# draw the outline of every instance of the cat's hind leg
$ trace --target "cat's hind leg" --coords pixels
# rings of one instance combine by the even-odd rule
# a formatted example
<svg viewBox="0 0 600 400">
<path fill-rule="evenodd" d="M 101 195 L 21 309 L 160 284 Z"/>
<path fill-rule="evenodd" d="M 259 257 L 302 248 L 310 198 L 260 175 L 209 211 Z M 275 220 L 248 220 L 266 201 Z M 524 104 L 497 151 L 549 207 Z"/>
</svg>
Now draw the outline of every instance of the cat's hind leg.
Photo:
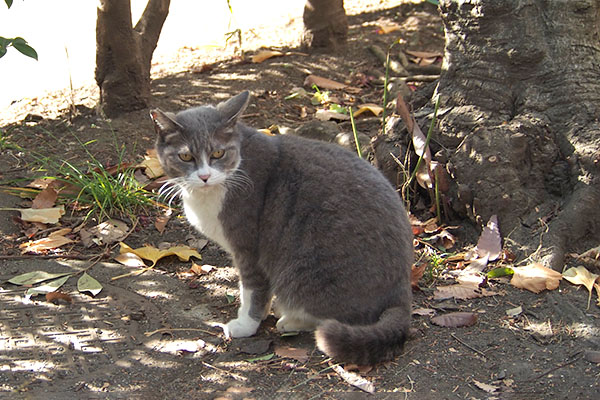
<svg viewBox="0 0 600 400">
<path fill-rule="evenodd" d="M 283 308 L 282 306 L 275 301 L 274 308 L 274 313 L 278 318 L 276 325 L 279 332 L 288 332 L 311 331 L 315 330 L 320 321 L 319 319 L 307 313 L 303 310 L 291 310 Z"/>
</svg>

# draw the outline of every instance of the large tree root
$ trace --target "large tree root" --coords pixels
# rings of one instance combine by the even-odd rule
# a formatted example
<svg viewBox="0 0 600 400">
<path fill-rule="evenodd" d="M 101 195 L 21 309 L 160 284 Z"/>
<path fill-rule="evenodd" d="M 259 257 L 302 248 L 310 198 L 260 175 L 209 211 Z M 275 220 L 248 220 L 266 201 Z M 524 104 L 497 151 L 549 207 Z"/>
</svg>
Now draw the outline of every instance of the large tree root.
<svg viewBox="0 0 600 400">
<path fill-rule="evenodd" d="M 549 224 L 547 232 L 543 234 L 541 242 L 543 247 L 540 252 L 540 261 L 545 265 L 561 272 L 565 262 L 565 256 L 574 246 L 579 241 L 590 235 L 597 238 L 596 226 L 600 221 L 600 189 L 598 182 L 592 181 L 588 183 L 579 183 L 570 197 L 556 218 Z"/>
</svg>

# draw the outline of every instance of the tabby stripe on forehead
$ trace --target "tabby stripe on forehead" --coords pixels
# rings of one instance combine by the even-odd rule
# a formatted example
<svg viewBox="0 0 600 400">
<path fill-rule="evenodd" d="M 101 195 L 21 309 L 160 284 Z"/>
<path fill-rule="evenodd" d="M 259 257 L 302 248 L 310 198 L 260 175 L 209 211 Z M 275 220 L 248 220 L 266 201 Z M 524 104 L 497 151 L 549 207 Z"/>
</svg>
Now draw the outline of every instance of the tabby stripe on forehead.
<svg viewBox="0 0 600 400">
<path fill-rule="evenodd" d="M 164 137 L 164 141 L 167 142 L 167 143 L 172 141 L 174 139 L 172 138 L 179 137 L 181 134 L 178 132 L 171 132 L 173 133 L 169 133 Z"/>
</svg>

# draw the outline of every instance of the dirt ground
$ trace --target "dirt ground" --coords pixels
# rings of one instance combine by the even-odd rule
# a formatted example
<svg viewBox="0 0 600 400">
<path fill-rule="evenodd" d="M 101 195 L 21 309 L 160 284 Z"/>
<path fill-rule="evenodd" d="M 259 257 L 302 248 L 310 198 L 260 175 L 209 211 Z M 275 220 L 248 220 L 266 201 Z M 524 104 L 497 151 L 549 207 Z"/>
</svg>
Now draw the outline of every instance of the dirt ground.
<svg viewBox="0 0 600 400">
<path fill-rule="evenodd" d="M 70 248 L 67 257 L 21 256 L 17 246 L 26 240 L 14 211 L 0 211 L 0 398 L 49 399 L 80 398 L 91 399 L 298 398 L 527 399 L 597 399 L 600 386 L 600 365 L 589 356 L 589 351 L 600 351 L 600 308 L 593 303 L 587 311 L 587 291 L 563 281 L 558 289 L 537 294 L 511 287 L 506 280 L 489 281 L 489 289 L 497 295 L 466 300 L 433 300 L 434 287 L 454 283 L 454 279 L 441 271 L 438 279 L 422 279 L 414 300 L 414 309 L 432 309 L 438 316 L 453 311 L 476 312 L 478 319 L 471 327 L 450 328 L 433 325 L 430 316 L 413 316 L 414 335 L 399 358 L 388 364 L 357 372 L 374 386 L 374 395 L 349 384 L 317 348 L 310 333 L 282 337 L 275 329 L 275 318 L 270 315 L 253 338 L 226 340 L 215 323 L 227 322 L 235 313 L 238 305 L 236 275 L 226 254 L 213 243 L 198 246 L 198 237 L 178 214 L 172 217 L 162 235 L 153 225 L 153 215 L 143 217 L 126 241 L 131 246 L 189 244 L 200 248 L 202 263 L 216 267 L 200 276 L 187 273 L 191 264 L 172 257 L 161 260 L 155 269 L 138 276 L 110 280 L 132 269 L 111 261 L 117 249 L 88 271 L 105 287 L 95 298 L 78 293 L 73 280 L 60 290 L 71 295 L 74 302 L 54 304 L 38 298 L 26 301 L 23 289 L 5 282 L 17 274 L 38 270 L 50 272 L 78 271 L 91 265 L 85 258 L 106 251 L 100 247 L 85 248 L 79 243 Z M 153 106 L 174 112 L 197 104 L 214 103 L 248 88 L 254 96 L 243 121 L 257 128 L 297 128 L 312 120 L 317 107 L 306 97 L 287 99 L 311 72 L 361 89 L 355 93 L 335 92 L 346 105 L 381 103 L 383 66 L 367 48 L 375 44 L 386 50 L 395 39 L 402 39 L 396 49 L 442 53 L 444 40 L 442 27 L 434 5 L 391 2 L 346 1 L 350 26 L 348 46 L 338 53 L 309 55 L 294 47 L 302 20 L 244 33 L 241 49 L 235 43 L 223 50 L 181 49 L 172 62 L 153 66 Z M 42 173 L 36 170 L 31 156 L 34 152 L 80 164 L 88 157 L 79 142 L 88 143 L 87 151 L 106 164 L 116 163 L 115 139 L 126 147 L 130 161 L 137 161 L 153 145 L 154 133 L 146 109 L 108 121 L 96 114 L 93 108 L 96 95 L 94 87 L 17 102 L 0 113 L 0 180 L 3 186 L 21 186 Z M 450 252 L 457 253 L 474 245 L 477 231 L 468 221 L 450 221 L 459 240 Z M 287 54 L 257 64 L 247 61 L 262 45 Z M 368 117 L 357 119 L 359 131 L 373 137 L 379 130 L 380 118 Z M 0 192 L 0 208 L 27 207 L 31 201 Z M 431 83 L 408 82 L 414 99 L 431 90 Z M 73 227 L 81 223 L 81 216 L 66 213 L 61 226 Z M 380 24 L 398 23 L 400 30 L 386 34 L 377 33 Z M 412 210 L 421 221 L 430 216 L 422 209 Z M 521 306 L 522 313 L 510 317 L 506 311 Z M 349 131 L 349 123 L 341 122 L 340 131 Z"/>
</svg>

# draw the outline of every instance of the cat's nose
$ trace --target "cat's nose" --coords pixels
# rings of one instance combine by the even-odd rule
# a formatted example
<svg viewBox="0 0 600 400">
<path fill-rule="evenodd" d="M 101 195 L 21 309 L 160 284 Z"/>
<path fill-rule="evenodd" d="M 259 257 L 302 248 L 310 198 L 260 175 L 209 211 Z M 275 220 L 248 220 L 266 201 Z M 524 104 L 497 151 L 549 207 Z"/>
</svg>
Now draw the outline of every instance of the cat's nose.
<svg viewBox="0 0 600 400">
<path fill-rule="evenodd" d="M 207 182 L 210 177 L 210 174 L 200 174 L 198 175 L 201 180 L 205 183 Z"/>
</svg>

